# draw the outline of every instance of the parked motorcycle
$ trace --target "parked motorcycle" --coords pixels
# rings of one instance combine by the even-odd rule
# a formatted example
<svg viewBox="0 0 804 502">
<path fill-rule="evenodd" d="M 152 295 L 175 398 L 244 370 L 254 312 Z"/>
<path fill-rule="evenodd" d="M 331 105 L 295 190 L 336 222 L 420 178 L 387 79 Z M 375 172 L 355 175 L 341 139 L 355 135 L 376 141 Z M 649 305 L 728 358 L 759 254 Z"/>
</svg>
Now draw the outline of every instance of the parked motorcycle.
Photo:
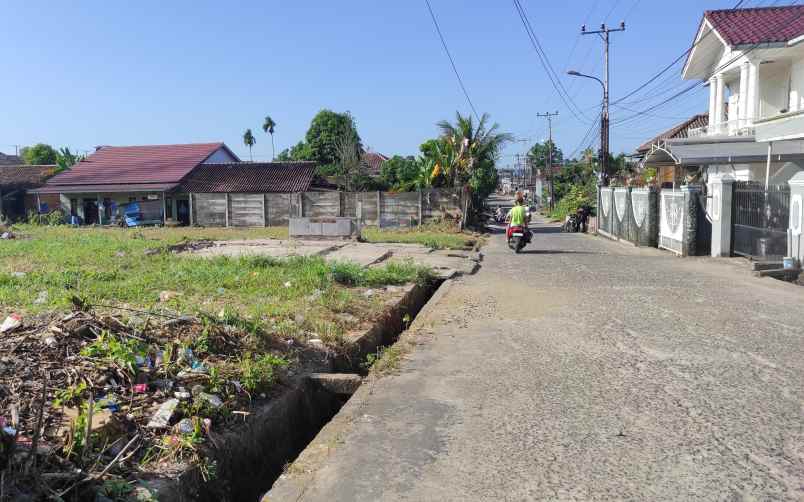
<svg viewBox="0 0 804 502">
<path fill-rule="evenodd" d="M 562 229 L 564 232 L 573 233 L 581 232 L 586 234 L 589 211 L 587 208 L 581 207 L 574 213 L 568 214 Z"/>
<path fill-rule="evenodd" d="M 525 227 L 519 226 L 509 226 L 507 228 L 507 241 L 510 248 L 517 254 L 530 242 L 530 232 Z"/>
</svg>

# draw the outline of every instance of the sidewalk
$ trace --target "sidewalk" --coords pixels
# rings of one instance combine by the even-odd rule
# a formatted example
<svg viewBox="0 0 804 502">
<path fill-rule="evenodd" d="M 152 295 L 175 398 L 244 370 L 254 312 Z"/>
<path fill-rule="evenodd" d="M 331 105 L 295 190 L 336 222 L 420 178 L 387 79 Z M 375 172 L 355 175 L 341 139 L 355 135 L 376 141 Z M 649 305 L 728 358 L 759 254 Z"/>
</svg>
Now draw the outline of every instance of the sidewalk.
<svg viewBox="0 0 804 502">
<path fill-rule="evenodd" d="M 804 498 L 804 333 L 800 312 L 804 311 L 804 288 L 738 273 L 733 265 L 704 260 L 683 260 L 658 251 L 633 248 L 589 236 L 555 233 L 555 227 L 542 226 L 522 255 L 513 255 L 496 236 L 485 250 L 484 266 L 476 275 L 459 278 L 418 317 L 409 336 L 416 346 L 397 374 L 365 383 L 310 447 L 304 458 L 276 483 L 269 500 L 333 501 L 622 500 L 798 499 Z"/>
</svg>

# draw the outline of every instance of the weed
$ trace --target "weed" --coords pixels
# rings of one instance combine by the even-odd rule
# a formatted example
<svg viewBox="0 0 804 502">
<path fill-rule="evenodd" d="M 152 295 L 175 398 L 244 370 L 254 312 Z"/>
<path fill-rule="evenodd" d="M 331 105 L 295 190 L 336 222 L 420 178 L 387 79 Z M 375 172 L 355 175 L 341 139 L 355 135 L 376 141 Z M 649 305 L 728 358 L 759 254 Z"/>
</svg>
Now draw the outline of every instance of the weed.
<svg viewBox="0 0 804 502">
<path fill-rule="evenodd" d="M 53 404 L 55 407 L 59 407 L 67 405 L 74 405 L 77 401 L 81 399 L 82 395 L 87 388 L 86 382 L 82 381 L 77 384 L 69 386 L 67 389 L 63 389 L 56 392 L 56 399 L 54 399 Z"/>
<path fill-rule="evenodd" d="M 113 334 L 104 330 L 97 339 L 85 347 L 80 352 L 82 356 L 102 359 L 127 370 L 132 373 L 136 373 L 136 357 L 144 353 L 144 349 L 138 341 L 129 339 L 119 339 Z"/>
<path fill-rule="evenodd" d="M 110 479 L 103 482 L 100 490 L 100 494 L 113 500 L 122 500 L 133 491 L 133 487 L 127 482 L 121 479 Z"/>
<path fill-rule="evenodd" d="M 266 354 L 254 357 L 249 352 L 243 356 L 240 362 L 240 382 L 246 390 L 252 393 L 266 390 L 275 382 L 277 369 L 286 367 L 289 363 L 286 359 L 270 354 Z"/>
</svg>

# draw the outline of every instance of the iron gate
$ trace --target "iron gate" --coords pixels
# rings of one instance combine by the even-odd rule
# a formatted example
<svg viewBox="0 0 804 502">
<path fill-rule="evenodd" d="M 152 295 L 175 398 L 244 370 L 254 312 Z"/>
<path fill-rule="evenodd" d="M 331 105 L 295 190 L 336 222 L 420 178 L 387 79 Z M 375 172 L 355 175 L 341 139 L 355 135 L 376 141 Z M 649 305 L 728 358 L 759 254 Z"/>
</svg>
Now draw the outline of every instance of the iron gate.
<svg viewBox="0 0 804 502">
<path fill-rule="evenodd" d="M 790 189 L 788 185 L 769 186 L 767 190 L 762 182 L 736 182 L 734 185 L 732 221 L 732 253 L 741 256 L 779 259 L 787 254 L 787 234 L 790 200 Z"/>
</svg>

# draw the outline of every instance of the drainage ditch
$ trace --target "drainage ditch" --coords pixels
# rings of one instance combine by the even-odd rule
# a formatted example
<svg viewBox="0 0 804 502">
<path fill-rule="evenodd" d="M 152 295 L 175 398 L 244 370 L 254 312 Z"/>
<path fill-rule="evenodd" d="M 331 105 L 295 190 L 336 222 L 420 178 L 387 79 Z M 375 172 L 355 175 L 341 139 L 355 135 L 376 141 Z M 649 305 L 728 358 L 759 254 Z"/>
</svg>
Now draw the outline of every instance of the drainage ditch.
<svg viewBox="0 0 804 502">
<path fill-rule="evenodd" d="M 246 424 L 234 431 L 216 437 L 214 458 L 216 466 L 215 478 L 205 481 L 197 467 L 181 473 L 176 480 L 158 479 L 149 483 L 159 494 L 159 500 L 183 501 L 187 500 L 212 501 L 254 501 L 269 490 L 275 481 L 338 412 L 360 385 L 360 375 L 366 372 L 361 365 L 369 355 L 393 344 L 439 288 L 443 281 L 436 281 L 429 284 L 408 286 L 400 302 L 389 307 L 382 319 L 352 342 L 351 348 L 332 360 L 328 373 L 309 374 L 297 378 L 285 393 L 262 408 L 254 412 Z"/>
</svg>

